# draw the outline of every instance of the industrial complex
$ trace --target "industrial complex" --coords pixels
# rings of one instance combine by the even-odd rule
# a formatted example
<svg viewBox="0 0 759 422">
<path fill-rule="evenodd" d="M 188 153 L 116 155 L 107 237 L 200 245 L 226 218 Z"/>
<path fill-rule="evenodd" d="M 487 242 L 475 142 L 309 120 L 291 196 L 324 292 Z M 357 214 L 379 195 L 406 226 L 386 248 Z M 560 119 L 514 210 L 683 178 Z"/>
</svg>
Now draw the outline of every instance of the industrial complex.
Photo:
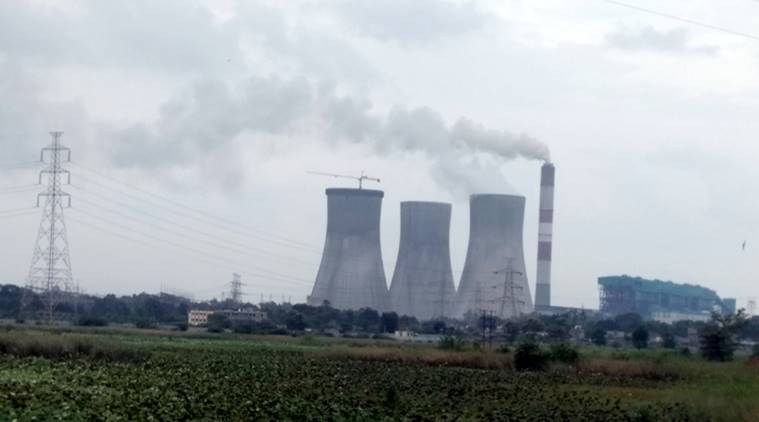
<svg viewBox="0 0 759 422">
<path fill-rule="evenodd" d="M 669 281 L 651 280 L 623 275 L 602 277 L 598 279 L 600 302 L 600 312 L 613 316 L 628 313 L 637 313 L 645 318 L 666 322 L 672 322 L 680 320 L 707 320 L 713 311 L 728 313 L 735 313 L 735 299 L 721 299 L 715 291 L 701 286 L 689 284 L 680 284 Z"/>
<path fill-rule="evenodd" d="M 551 276 L 554 205 L 555 166 L 545 162 L 541 168 L 535 289 L 534 302 L 525 268 L 523 234 L 525 211 L 525 196 L 482 193 L 470 195 L 470 227 L 468 248 L 462 274 L 456 289 L 451 264 L 449 236 L 452 204 L 436 202 L 410 201 L 400 203 L 401 227 L 400 243 L 391 285 L 387 287 L 380 245 L 380 220 L 383 191 L 363 189 L 361 183 L 365 180 L 380 181 L 363 175 L 355 179 L 359 181 L 359 189 L 327 189 L 328 215 L 325 245 L 319 270 L 308 304 L 317 306 L 327 302 L 339 309 L 371 308 L 415 317 L 420 320 L 461 317 L 482 314 L 510 318 L 535 311 L 542 314 L 564 313 L 575 309 L 553 305 L 551 301 Z M 705 320 L 715 311 L 727 313 L 735 312 L 735 299 L 720 299 L 715 291 L 701 286 L 623 276 L 599 277 L 600 299 L 599 312 L 611 316 L 638 312 L 643 318 L 669 322 L 686 319 Z"/>
</svg>

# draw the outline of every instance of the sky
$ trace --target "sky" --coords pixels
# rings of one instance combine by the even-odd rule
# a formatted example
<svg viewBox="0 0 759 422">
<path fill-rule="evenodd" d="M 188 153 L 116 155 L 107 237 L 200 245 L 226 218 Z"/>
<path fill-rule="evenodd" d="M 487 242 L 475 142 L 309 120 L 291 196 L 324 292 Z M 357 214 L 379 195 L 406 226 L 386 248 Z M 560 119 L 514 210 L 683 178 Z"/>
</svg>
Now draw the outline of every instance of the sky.
<svg viewBox="0 0 759 422">
<path fill-rule="evenodd" d="M 39 150 L 50 142 L 50 130 L 64 131 L 63 142 L 72 149 L 71 208 L 65 210 L 74 277 L 84 291 L 94 294 L 172 291 L 202 299 L 221 296 L 234 271 L 242 274 L 248 299 L 305 300 L 315 278 L 325 234 L 327 187 L 352 187 L 355 182 L 314 175 L 307 171 L 371 175 L 382 179 L 371 186 L 385 191 L 381 224 L 383 257 L 389 284 L 398 249 L 400 202 L 408 199 L 452 202 L 451 255 L 456 283 L 463 267 L 468 239 L 468 194 L 509 193 L 526 196 L 524 243 L 528 278 L 534 293 L 540 164 L 550 157 L 557 169 L 554 234 L 553 303 L 598 308 L 597 276 L 623 274 L 701 284 L 742 305 L 759 294 L 759 231 L 756 223 L 759 183 L 756 170 L 759 93 L 759 40 L 750 33 L 759 26 L 759 1 L 631 0 L 623 4 L 604 0 L 404 1 L 128 1 L 35 1 L 0 3 L 0 282 L 22 284 L 27 276 L 41 211 L 35 207 Z M 746 34 L 742 36 L 630 8 L 626 4 Z"/>
</svg>

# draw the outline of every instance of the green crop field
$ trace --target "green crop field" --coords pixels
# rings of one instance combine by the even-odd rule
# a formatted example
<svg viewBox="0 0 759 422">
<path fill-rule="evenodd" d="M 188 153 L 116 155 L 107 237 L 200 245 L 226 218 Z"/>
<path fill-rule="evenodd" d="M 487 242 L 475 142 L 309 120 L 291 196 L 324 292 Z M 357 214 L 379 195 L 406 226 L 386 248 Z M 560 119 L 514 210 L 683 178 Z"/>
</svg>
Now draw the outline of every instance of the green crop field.
<svg viewBox="0 0 759 422">
<path fill-rule="evenodd" d="M 759 420 L 759 369 L 741 361 L 724 364 L 708 363 L 667 352 L 627 352 L 608 349 L 583 350 L 581 363 L 575 366 L 554 366 L 542 372 L 522 372 L 511 369 L 511 355 L 492 352 L 445 352 L 430 346 L 403 346 L 387 341 L 348 341 L 309 337 L 243 337 L 227 335 L 161 335 L 157 333 L 31 331 L 15 329 L 0 333 L 0 419 L 5 420 L 320 420 L 546 420 L 555 421 L 598 420 Z"/>
</svg>

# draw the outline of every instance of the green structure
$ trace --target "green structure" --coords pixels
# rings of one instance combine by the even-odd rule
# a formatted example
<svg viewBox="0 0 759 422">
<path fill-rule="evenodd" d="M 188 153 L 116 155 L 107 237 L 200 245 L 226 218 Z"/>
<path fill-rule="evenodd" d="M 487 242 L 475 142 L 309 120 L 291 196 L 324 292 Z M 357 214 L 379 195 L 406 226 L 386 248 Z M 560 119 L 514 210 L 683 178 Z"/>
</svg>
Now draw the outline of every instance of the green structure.
<svg viewBox="0 0 759 422">
<path fill-rule="evenodd" d="M 731 308 L 729 300 L 722 301 L 715 291 L 701 286 L 689 284 L 680 284 L 669 281 L 651 280 L 623 275 L 599 277 L 598 281 L 600 292 L 600 312 L 610 315 L 617 315 L 627 313 L 639 313 L 643 318 L 656 319 L 672 319 L 703 318 L 708 317 L 713 310 L 718 310 L 724 312 L 734 312 L 734 301 Z"/>
</svg>

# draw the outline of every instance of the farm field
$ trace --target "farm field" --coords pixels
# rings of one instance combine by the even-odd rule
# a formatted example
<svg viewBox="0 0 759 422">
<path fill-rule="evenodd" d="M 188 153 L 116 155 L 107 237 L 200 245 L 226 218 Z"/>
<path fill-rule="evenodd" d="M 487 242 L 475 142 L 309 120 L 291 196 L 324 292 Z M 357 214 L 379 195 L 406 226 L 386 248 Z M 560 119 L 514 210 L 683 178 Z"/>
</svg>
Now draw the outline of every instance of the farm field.
<svg viewBox="0 0 759 422">
<path fill-rule="evenodd" d="M 671 352 L 602 349 L 582 350 L 583 358 L 577 366 L 554 366 L 543 372 L 523 372 L 512 369 L 510 354 L 477 351 L 451 352 L 428 346 L 407 346 L 388 341 L 352 341 L 315 337 L 268 337 L 117 332 L 67 332 L 12 329 L 0 333 L 0 419 L 131 420 L 565 420 L 623 421 L 628 420 L 758 420 L 759 412 L 759 368 L 741 360 L 724 364 L 708 363 Z"/>
</svg>

